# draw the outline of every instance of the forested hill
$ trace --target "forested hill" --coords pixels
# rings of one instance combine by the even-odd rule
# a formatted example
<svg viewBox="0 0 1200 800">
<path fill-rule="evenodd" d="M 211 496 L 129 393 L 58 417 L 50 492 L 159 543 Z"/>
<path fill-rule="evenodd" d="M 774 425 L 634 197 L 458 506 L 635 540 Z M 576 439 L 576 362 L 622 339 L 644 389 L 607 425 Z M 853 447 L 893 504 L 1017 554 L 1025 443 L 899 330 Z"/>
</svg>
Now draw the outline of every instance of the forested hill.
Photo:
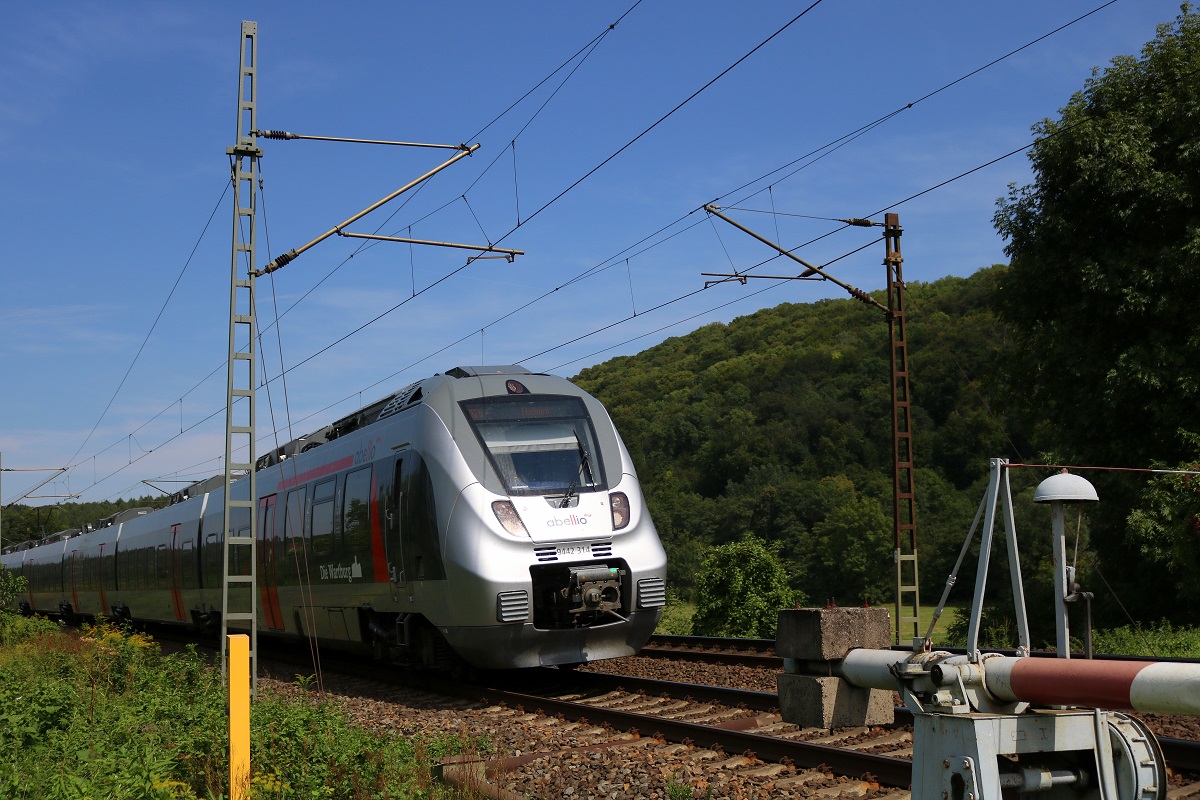
<svg viewBox="0 0 1200 800">
<path fill-rule="evenodd" d="M 617 358 L 583 371 L 573 380 L 605 403 L 628 446 L 671 559 L 672 584 L 686 595 L 707 546 L 738 539 L 747 533 L 777 544 L 796 575 L 797 586 L 813 600 L 836 595 L 846 602 L 890 602 L 894 597 L 891 509 L 891 404 L 887 322 L 880 310 L 850 299 L 782 305 L 670 339 L 637 355 Z M 988 304 L 1005 267 L 995 265 L 969 277 L 908 284 L 907 310 L 919 535 L 925 592 L 937 591 L 947 575 L 940 552 L 951 548 L 951 564 L 981 497 L 989 457 L 1013 457 L 1026 436 L 992 398 L 1004 332 Z"/>
</svg>

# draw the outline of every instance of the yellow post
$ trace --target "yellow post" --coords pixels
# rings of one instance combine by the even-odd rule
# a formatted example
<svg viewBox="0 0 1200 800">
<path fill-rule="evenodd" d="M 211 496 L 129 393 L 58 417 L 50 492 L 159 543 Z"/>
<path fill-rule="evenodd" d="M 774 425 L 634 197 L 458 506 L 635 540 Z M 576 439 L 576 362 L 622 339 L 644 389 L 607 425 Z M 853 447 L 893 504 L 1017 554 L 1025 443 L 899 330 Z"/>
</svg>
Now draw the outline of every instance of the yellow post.
<svg viewBox="0 0 1200 800">
<path fill-rule="evenodd" d="M 227 636 L 229 660 L 228 680 L 229 692 L 229 728 L 230 800 L 243 800 L 247 797 L 250 783 L 250 692 L 249 669 L 249 636 L 241 634 Z"/>
</svg>

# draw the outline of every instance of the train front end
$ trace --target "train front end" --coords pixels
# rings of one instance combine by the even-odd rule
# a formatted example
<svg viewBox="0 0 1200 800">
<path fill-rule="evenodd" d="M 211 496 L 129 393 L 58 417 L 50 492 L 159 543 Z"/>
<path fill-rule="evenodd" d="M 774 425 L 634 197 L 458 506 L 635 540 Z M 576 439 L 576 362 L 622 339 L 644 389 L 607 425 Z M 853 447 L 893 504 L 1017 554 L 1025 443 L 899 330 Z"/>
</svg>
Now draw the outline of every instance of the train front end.
<svg viewBox="0 0 1200 800">
<path fill-rule="evenodd" d="M 659 621 L 665 601 L 666 556 L 648 512 L 630 458 L 606 411 L 598 401 L 561 377 L 532 374 L 520 367 L 470 367 L 452 370 L 444 402 L 437 409 L 457 453 L 457 475 L 446 476 L 460 488 L 445 530 L 447 585 L 455 587 L 454 596 L 446 598 L 448 623 L 438 626 L 454 650 L 477 667 L 502 668 L 574 664 L 634 654 L 645 644 Z"/>
</svg>

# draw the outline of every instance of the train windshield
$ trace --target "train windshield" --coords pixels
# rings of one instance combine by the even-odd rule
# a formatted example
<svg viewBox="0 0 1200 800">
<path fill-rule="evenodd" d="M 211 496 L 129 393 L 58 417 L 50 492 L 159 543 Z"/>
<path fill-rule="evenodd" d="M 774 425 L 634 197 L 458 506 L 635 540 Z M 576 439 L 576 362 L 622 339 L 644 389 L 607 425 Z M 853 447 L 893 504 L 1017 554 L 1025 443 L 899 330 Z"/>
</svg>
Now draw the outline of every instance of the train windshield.
<svg viewBox="0 0 1200 800">
<path fill-rule="evenodd" d="M 460 402 L 465 414 L 510 495 L 570 494 L 605 489 L 602 463 L 591 422 L 583 402 L 578 397 L 525 395 L 519 396 L 480 398 Z"/>
</svg>

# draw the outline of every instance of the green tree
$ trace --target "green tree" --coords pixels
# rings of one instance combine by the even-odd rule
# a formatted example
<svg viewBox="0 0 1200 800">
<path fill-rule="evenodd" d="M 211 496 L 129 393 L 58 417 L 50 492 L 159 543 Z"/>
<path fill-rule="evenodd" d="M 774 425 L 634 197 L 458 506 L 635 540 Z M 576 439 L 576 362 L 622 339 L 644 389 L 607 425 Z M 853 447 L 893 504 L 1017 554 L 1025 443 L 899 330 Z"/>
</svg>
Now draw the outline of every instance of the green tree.
<svg viewBox="0 0 1200 800">
<path fill-rule="evenodd" d="M 820 577 L 821 595 L 835 598 L 845 605 L 863 602 L 875 605 L 894 600 L 895 591 L 893 523 L 879 501 L 859 496 L 853 492 L 842 497 L 821 522 L 813 526 L 812 535 L 816 552 L 815 575 Z"/>
<path fill-rule="evenodd" d="M 1191 320 L 1200 287 L 1200 68 L 1200 18 L 1186 3 L 1174 23 L 1162 25 L 1139 57 L 1118 57 L 1104 72 L 1097 71 L 1062 109 L 1060 120 L 1044 120 L 1033 128 L 1040 136 L 1030 152 L 1035 181 L 1001 199 L 995 220 L 1012 261 L 998 292 L 1000 316 L 1012 325 L 1016 345 L 1009 367 L 1013 400 L 1047 420 L 1045 446 L 1089 464 L 1146 466 L 1153 461 L 1172 463 L 1192 458 L 1186 435 L 1200 429 L 1195 412 L 1200 396 L 1200 329 Z M 1096 525 L 1096 543 L 1108 576 L 1127 605 L 1135 597 L 1150 620 L 1161 613 L 1179 619 L 1174 587 L 1165 587 L 1156 565 L 1138 562 L 1138 549 L 1127 538 L 1124 522 L 1139 501 L 1139 484 L 1127 477 L 1095 479 L 1110 523 Z"/>
<path fill-rule="evenodd" d="M 791 607 L 803 599 L 788 586 L 788 575 L 775 549 L 757 537 L 748 534 L 742 540 L 711 548 L 697 579 L 697 610 L 692 622 L 692 633 L 698 635 L 772 638 L 775 634 L 779 610 Z"/>
<path fill-rule="evenodd" d="M 1196 428 L 1194 409 L 1200 397 L 1200 330 L 1191 321 L 1194 299 L 1200 291 L 1200 95 L 1200 17 L 1186 8 L 1172 25 L 1162 25 L 1139 59 L 1119 56 L 1103 73 L 1096 72 L 1061 111 L 1061 120 L 1044 120 L 1033 128 L 1040 136 L 1030 153 L 1036 180 L 1000 201 L 995 223 L 1006 239 L 1012 266 L 1001 282 L 1000 313 L 1012 324 L 1022 352 L 1021 369 L 1013 374 L 1019 390 L 1061 432 L 1073 450 L 1106 463 L 1178 459 L 1184 444 L 1176 434 L 1181 423 Z"/>
<path fill-rule="evenodd" d="M 1195 609 L 1200 603 L 1200 587 L 1194 579 L 1200 567 L 1200 486 L 1195 475 L 1182 473 L 1164 473 L 1146 483 L 1142 490 L 1137 504 L 1131 511 L 1126 521 L 1129 542 L 1137 551 L 1143 563 L 1149 565 L 1172 583 L 1175 593 L 1172 603 L 1186 609 Z M 1200 462 L 1180 463 L 1177 468 L 1191 472 L 1200 469 Z M 1200 450 L 1200 437 L 1191 437 L 1196 446 Z"/>
</svg>

